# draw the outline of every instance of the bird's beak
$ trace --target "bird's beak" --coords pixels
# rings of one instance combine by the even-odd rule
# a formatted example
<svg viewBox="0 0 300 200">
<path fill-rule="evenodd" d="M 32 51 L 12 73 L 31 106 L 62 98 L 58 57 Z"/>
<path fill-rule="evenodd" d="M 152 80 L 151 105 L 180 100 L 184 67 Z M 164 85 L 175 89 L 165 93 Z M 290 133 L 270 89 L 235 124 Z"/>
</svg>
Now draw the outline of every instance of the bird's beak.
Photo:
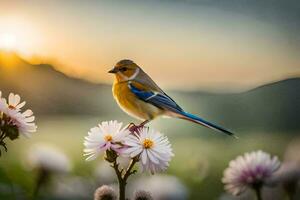
<svg viewBox="0 0 300 200">
<path fill-rule="evenodd" d="M 114 68 L 107 72 L 110 73 L 117 73 L 118 71 L 118 69 L 114 67 Z"/>
</svg>

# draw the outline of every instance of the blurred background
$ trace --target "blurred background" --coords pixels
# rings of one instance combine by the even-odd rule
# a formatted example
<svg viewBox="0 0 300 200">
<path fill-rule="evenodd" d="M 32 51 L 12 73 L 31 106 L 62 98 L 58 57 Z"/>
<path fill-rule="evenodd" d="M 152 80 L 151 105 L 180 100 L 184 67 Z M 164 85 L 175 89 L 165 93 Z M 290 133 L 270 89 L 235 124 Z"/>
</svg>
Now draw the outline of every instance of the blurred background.
<svg viewBox="0 0 300 200">
<path fill-rule="evenodd" d="M 150 126 L 161 131 L 167 135 L 174 149 L 175 156 L 167 173 L 162 176 L 134 176 L 128 194 L 131 195 L 135 187 L 143 185 L 158 192 L 171 191 L 174 196 L 170 199 L 232 199 L 225 195 L 221 181 L 222 175 L 230 160 L 245 152 L 261 149 L 277 156 L 282 160 L 292 157 L 300 163 L 300 102 L 300 5 L 299 1 L 251 0 L 165 0 L 143 1 L 126 0 L 98 1 L 32 1 L 4 1 L 0 0 L 0 89 L 6 97 L 10 91 L 19 94 L 35 114 L 38 130 L 30 139 L 21 138 L 9 144 L 9 151 L 0 157 L 0 199 L 25 199 L 31 195 L 34 189 L 37 174 L 27 166 L 31 148 L 37 145 L 44 145 L 59 149 L 66 155 L 70 166 L 68 172 L 56 176 L 39 194 L 39 199 L 92 199 L 94 190 L 102 184 L 115 184 L 114 173 L 100 161 L 85 162 L 83 155 L 83 140 L 89 129 L 104 120 L 116 119 L 125 123 L 138 122 L 121 111 L 113 99 L 111 92 L 111 84 L 114 78 L 106 72 L 118 61 L 125 58 L 132 59 L 139 65 L 171 96 L 186 110 L 228 128 L 237 134 L 239 141 L 196 125 L 179 120 L 161 118 L 151 122 Z M 160 187 L 154 187 L 162 183 Z"/>
</svg>

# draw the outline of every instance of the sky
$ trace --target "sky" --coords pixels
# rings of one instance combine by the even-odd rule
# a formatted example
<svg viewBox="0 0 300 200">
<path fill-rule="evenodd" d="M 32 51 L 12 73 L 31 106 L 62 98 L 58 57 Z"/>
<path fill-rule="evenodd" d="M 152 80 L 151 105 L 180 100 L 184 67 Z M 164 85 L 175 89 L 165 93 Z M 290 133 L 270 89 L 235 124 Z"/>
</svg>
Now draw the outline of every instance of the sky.
<svg viewBox="0 0 300 200">
<path fill-rule="evenodd" d="M 214 0 L 161 0 L 145 1 L 123 0 L 99 1 L 86 1 L 68 0 L 62 1 L 50 0 L 6 1 L 0 0 L 0 49 L 18 52 L 24 58 L 33 63 L 51 63 L 59 70 L 69 75 L 100 83 L 112 83 L 112 76 L 106 72 L 118 61 L 122 59 L 132 59 L 146 71 L 157 83 L 163 87 L 174 89 L 191 90 L 199 89 L 221 91 L 237 91 L 246 90 L 267 83 L 287 78 L 300 76 L 300 3 L 290 0 L 282 2 L 271 0 L 260 1 L 256 0 L 230 0 L 226 1 Z"/>
</svg>

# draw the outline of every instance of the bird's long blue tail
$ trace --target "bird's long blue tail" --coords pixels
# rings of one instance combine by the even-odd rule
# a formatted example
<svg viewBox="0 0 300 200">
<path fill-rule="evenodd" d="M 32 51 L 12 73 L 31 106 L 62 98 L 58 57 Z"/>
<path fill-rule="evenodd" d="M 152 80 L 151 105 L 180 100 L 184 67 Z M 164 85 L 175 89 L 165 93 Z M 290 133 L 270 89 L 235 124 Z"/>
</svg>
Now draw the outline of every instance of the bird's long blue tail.
<svg viewBox="0 0 300 200">
<path fill-rule="evenodd" d="M 225 134 L 233 136 L 237 138 L 233 133 L 219 126 L 205 120 L 199 117 L 189 113 L 185 112 L 179 112 L 181 113 L 177 113 L 179 118 L 194 122 L 195 123 L 199 124 L 212 129 L 215 130 L 225 133 Z"/>
</svg>

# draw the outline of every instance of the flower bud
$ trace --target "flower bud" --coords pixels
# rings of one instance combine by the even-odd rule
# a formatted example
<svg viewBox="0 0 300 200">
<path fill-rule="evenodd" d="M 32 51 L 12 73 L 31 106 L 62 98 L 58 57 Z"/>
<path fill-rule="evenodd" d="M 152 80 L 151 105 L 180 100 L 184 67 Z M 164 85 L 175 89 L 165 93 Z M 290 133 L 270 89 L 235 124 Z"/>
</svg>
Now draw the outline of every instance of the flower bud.
<svg viewBox="0 0 300 200">
<path fill-rule="evenodd" d="M 145 191 L 141 190 L 139 192 L 138 190 L 135 194 L 134 200 L 153 200 L 153 199 L 150 192 Z"/>
<path fill-rule="evenodd" d="M 7 137 L 11 140 L 14 140 L 18 138 L 19 136 L 19 131 L 17 127 L 15 126 L 7 126 L 9 127 L 5 130 L 6 132 Z"/>
<path fill-rule="evenodd" d="M 100 187 L 95 191 L 94 196 L 94 200 L 117 200 L 117 196 L 114 190 L 110 187 L 106 185 L 104 185 Z"/>
<path fill-rule="evenodd" d="M 105 160 L 111 163 L 112 163 L 116 160 L 118 156 L 116 152 L 112 150 L 108 150 L 106 151 Z"/>
</svg>

